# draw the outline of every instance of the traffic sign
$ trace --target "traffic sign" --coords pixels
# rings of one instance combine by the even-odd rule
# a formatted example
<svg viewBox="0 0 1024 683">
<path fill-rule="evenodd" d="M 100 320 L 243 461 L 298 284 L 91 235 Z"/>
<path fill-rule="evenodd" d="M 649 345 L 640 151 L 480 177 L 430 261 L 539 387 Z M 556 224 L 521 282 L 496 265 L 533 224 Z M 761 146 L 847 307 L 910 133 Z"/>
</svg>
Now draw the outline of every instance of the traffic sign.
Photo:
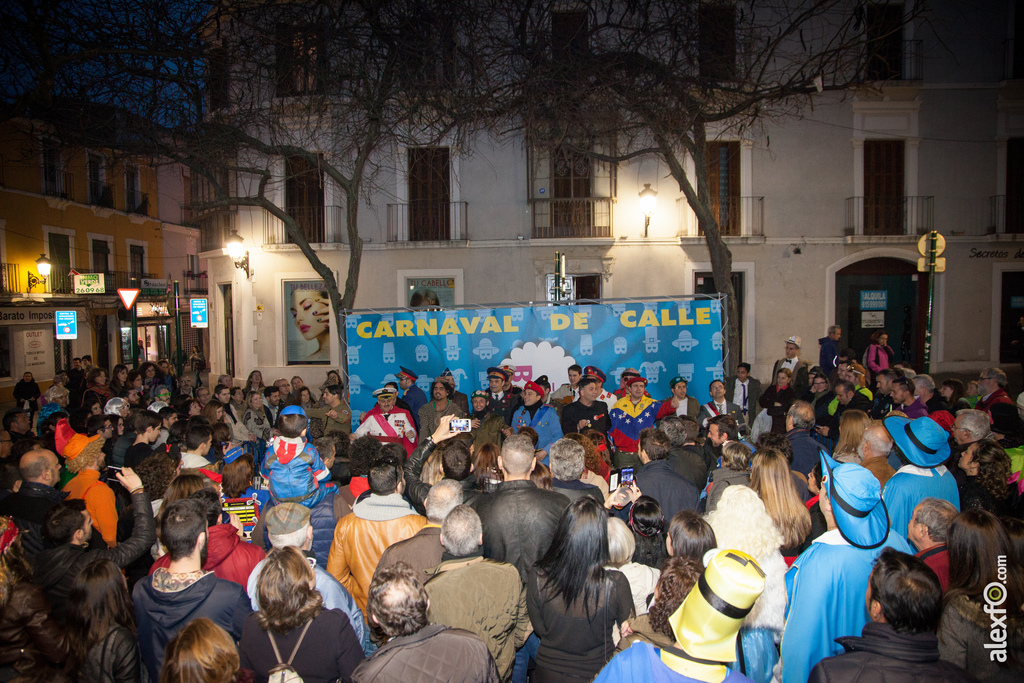
<svg viewBox="0 0 1024 683">
<path fill-rule="evenodd" d="M 117 291 L 120 298 L 126 309 L 132 309 L 133 306 L 141 290 L 137 288 L 119 288 Z"/>
<path fill-rule="evenodd" d="M 55 314 L 56 340 L 68 340 L 77 339 L 77 316 L 76 311 L 61 311 L 57 310 Z"/>
<path fill-rule="evenodd" d="M 194 299 L 190 300 L 190 311 L 191 327 L 196 328 L 208 328 L 208 300 L 204 298 L 202 299 Z"/>
<path fill-rule="evenodd" d="M 917 262 L 917 270 L 920 272 L 929 272 L 929 267 L 927 257 L 920 257 Z M 938 273 L 944 272 L 946 268 L 946 261 L 945 257 L 940 257 L 935 259 L 935 272 Z"/>
<path fill-rule="evenodd" d="M 918 249 L 920 254 L 927 257 L 929 255 L 928 251 L 929 247 L 929 238 L 934 232 L 935 238 L 935 256 L 942 254 L 945 248 L 945 240 L 943 236 L 937 232 L 932 231 L 921 236 L 918 242 Z"/>
</svg>

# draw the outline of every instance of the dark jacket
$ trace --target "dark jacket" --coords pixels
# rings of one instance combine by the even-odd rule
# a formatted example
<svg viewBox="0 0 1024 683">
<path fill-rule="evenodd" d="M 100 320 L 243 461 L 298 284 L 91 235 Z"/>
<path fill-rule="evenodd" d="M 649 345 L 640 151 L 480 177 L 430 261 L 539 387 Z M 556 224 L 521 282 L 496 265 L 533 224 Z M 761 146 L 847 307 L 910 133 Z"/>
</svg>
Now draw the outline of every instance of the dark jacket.
<svg viewBox="0 0 1024 683">
<path fill-rule="evenodd" d="M 296 653 L 292 666 L 306 683 L 348 681 L 356 668 L 364 659 L 362 648 L 347 615 L 340 609 L 323 610 L 311 623 Z M 269 670 L 278 664 L 268 633 L 260 627 L 255 613 L 246 618 L 238 647 L 241 668 L 254 671 L 257 683 L 267 682 Z M 275 633 L 274 638 L 283 661 L 287 661 L 305 625 L 294 628 L 283 635 Z"/>
<path fill-rule="evenodd" d="M 125 568 L 149 550 L 156 540 L 155 524 L 148 492 L 141 491 L 132 496 L 134 523 L 132 537 L 112 548 L 91 550 L 86 546 L 66 543 L 54 549 L 43 551 L 35 556 L 32 563 L 34 582 L 45 590 L 53 608 L 54 617 L 63 621 L 68 593 L 75 578 L 87 564 L 97 559 L 109 559 L 120 568 Z"/>
<path fill-rule="evenodd" d="M 841 683 L 849 681 L 870 681 L 874 683 L 909 683 L 917 681 L 932 683 L 976 681 L 976 679 L 959 666 L 940 659 L 937 638 L 932 632 L 912 635 L 898 633 L 886 623 L 869 623 L 864 626 L 861 637 L 849 636 L 836 639 L 847 651 L 843 654 L 823 659 L 812 670 L 808 679 L 809 683 Z"/>
<path fill-rule="evenodd" d="M 603 495 L 598 487 L 584 483 L 580 480 L 568 481 L 553 478 L 552 483 L 553 490 L 567 497 L 572 502 L 584 497 L 590 496 L 603 505 L 604 501 Z"/>
<path fill-rule="evenodd" d="M 133 599 L 141 657 L 149 672 L 151 680 L 156 681 L 163 663 L 166 645 L 182 628 L 196 618 L 205 617 L 227 631 L 236 642 L 241 638 L 244 620 L 252 612 L 249 599 L 243 587 L 234 582 L 217 578 L 213 573 L 209 573 L 180 591 L 166 592 L 155 590 L 153 583 L 154 577 L 150 576 L 136 583 L 133 592 Z"/>
<path fill-rule="evenodd" d="M 607 403 L 596 399 L 590 407 L 586 406 L 578 400 L 563 407 L 561 415 L 561 425 L 563 434 L 580 433 L 586 429 L 591 428 L 595 429 L 601 433 L 607 435 L 610 426 L 610 422 Z M 591 425 L 581 430 L 578 423 L 584 419 L 590 420 Z"/>
<path fill-rule="evenodd" d="M 786 432 L 786 437 L 791 443 L 793 454 L 792 470 L 808 476 L 815 465 L 820 462 L 820 455 L 821 445 L 810 435 L 810 431 L 806 429 L 793 429 Z"/>
<path fill-rule="evenodd" d="M 437 447 L 431 439 L 422 439 L 406 461 L 404 467 L 404 476 L 406 484 L 404 496 L 416 510 L 420 514 L 425 516 L 425 500 L 430 491 L 431 486 L 422 481 L 420 477 L 425 462 Z M 470 504 L 480 494 L 476 489 L 476 478 L 474 472 L 470 476 L 459 482 L 463 490 L 463 504 Z"/>
<path fill-rule="evenodd" d="M 637 471 L 636 478 L 637 485 L 643 493 L 657 500 L 662 510 L 665 520 L 671 520 L 676 513 L 682 510 L 697 510 L 700 492 L 696 485 L 674 471 L 671 464 L 666 460 L 655 460 L 648 463 Z"/>
<path fill-rule="evenodd" d="M 837 341 L 827 336 L 817 339 L 820 346 L 819 359 L 819 366 L 827 375 L 837 368 L 836 363 L 839 351 Z"/>
<path fill-rule="evenodd" d="M 79 669 L 77 680 L 90 683 L 136 683 L 142 680 L 142 666 L 138 643 L 134 634 L 127 628 L 118 626 L 111 630 L 106 637 L 89 650 Z"/>
<path fill-rule="evenodd" d="M 560 516 L 570 502 L 567 497 L 559 493 L 539 489 L 531 481 L 516 480 L 501 483 L 495 492 L 478 498 L 472 504 L 481 519 L 483 530 L 483 551 L 486 558 L 515 565 L 524 583 L 529 569 L 548 549 Z"/>
<path fill-rule="evenodd" d="M 444 549 L 440 542 L 440 525 L 429 523 L 410 538 L 397 542 L 386 549 L 378 562 L 375 574 L 398 563 L 403 562 L 410 566 L 422 582 L 426 579 L 422 571 L 435 567 L 441 562 Z"/>
<path fill-rule="evenodd" d="M 323 499 L 312 508 L 310 520 L 313 530 L 313 540 L 312 549 L 319 567 L 326 567 L 337 520 L 335 514 L 335 498 L 337 494 L 337 489 L 332 487 L 327 492 Z"/>
<path fill-rule="evenodd" d="M 7 515 L 12 517 L 22 533 L 22 543 L 26 556 L 30 558 L 39 552 L 55 546 L 43 536 L 43 530 L 46 513 L 57 503 L 65 499 L 68 494 L 46 485 L 34 482 L 24 481 L 18 492 L 6 496 L 0 503 L 0 515 Z"/>
<path fill-rule="evenodd" d="M 43 590 L 35 584 L 20 580 L 14 586 L 6 605 L 0 614 L 0 667 L 10 666 L 20 673 L 28 673 L 44 669 L 49 666 L 57 668 L 63 663 L 68 653 L 68 643 L 64 630 L 50 615 L 50 604 Z"/>
<path fill-rule="evenodd" d="M 500 681 L 495 663 L 485 643 L 477 636 L 469 631 L 432 624 L 411 635 L 393 638 L 358 667 L 352 677 L 353 682 L 396 683 L 496 683 Z"/>
<path fill-rule="evenodd" d="M 249 576 L 253 569 L 267 555 L 263 549 L 250 543 L 241 541 L 235 528 L 229 524 L 218 524 L 208 528 L 207 559 L 203 566 L 204 570 L 214 572 L 217 577 L 237 583 L 244 589 L 247 585 Z M 161 568 L 167 568 L 171 560 L 166 553 L 153 563 L 150 574 Z"/>
<path fill-rule="evenodd" d="M 697 487 L 698 491 L 704 487 L 707 481 L 709 471 L 705 461 L 702 448 L 693 444 L 676 447 L 672 447 L 667 460 L 675 472 Z"/>
</svg>

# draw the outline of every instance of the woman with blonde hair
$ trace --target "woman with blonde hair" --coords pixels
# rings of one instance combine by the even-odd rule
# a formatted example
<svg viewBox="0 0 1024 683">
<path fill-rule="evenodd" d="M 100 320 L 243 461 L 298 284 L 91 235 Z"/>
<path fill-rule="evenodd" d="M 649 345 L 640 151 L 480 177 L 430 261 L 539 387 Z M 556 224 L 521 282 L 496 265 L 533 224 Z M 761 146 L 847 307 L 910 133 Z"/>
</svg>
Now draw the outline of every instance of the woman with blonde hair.
<svg viewBox="0 0 1024 683">
<path fill-rule="evenodd" d="M 633 561 L 636 545 L 633 533 L 624 521 L 614 516 L 608 518 L 609 561 L 604 569 L 614 569 L 623 573 L 629 581 L 636 615 L 647 614 L 649 598 L 653 593 L 660 574 L 659 570 L 637 562 Z"/>
<path fill-rule="evenodd" d="M 301 551 L 291 545 L 273 549 L 267 558 L 257 578 L 256 589 L 260 611 L 246 617 L 239 643 L 241 666 L 255 672 L 257 680 L 266 680 L 269 672 L 280 663 L 288 662 L 305 681 L 350 680 L 353 671 L 364 659 L 363 650 L 346 614 L 338 609 L 324 610 L 322 596 L 316 589 L 316 578 L 312 567 Z"/>
<path fill-rule="evenodd" d="M 844 412 L 841 417 L 839 425 L 839 438 L 833 453 L 833 458 L 840 462 L 861 464 L 861 457 L 858 453 L 858 448 L 865 432 L 872 425 L 872 420 L 864 411 L 853 409 Z"/>
<path fill-rule="evenodd" d="M 791 563 L 805 547 L 811 528 L 811 517 L 796 488 L 786 456 L 776 449 L 760 449 L 754 455 L 751 468 L 750 487 L 760 498 L 767 512 L 782 536 L 781 555 Z"/>
<path fill-rule="evenodd" d="M 731 486 L 723 492 L 718 508 L 707 516 L 707 520 L 713 529 L 720 548 L 735 549 L 747 553 L 757 560 L 765 574 L 765 589 L 744 619 L 740 632 L 743 671 L 747 677 L 758 683 L 768 683 L 772 678 L 773 667 L 779 659 L 776 643 L 780 641 L 785 625 L 787 598 L 785 577 L 787 566 L 780 552 L 783 536 L 762 501 L 752 489 L 742 486 Z M 739 663 L 733 663 L 730 668 L 739 669 Z"/>
<path fill-rule="evenodd" d="M 231 636 L 223 629 L 206 617 L 200 617 L 190 622 L 168 643 L 163 667 L 160 674 L 159 683 L 232 683 L 236 678 L 239 668 L 239 655 Z"/>
</svg>

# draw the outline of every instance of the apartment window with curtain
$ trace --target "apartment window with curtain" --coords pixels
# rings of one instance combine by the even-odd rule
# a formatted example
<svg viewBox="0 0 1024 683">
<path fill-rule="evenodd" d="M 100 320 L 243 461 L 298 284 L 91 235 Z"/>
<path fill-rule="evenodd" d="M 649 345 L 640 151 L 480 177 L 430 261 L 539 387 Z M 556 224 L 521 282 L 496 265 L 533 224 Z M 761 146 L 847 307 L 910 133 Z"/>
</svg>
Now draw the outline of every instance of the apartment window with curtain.
<svg viewBox="0 0 1024 683">
<path fill-rule="evenodd" d="M 742 235 L 740 189 L 740 143 L 736 141 L 716 142 L 706 143 L 706 162 L 708 170 L 709 190 L 709 205 L 717 220 L 720 232 L 724 236 L 737 236 Z"/>
</svg>

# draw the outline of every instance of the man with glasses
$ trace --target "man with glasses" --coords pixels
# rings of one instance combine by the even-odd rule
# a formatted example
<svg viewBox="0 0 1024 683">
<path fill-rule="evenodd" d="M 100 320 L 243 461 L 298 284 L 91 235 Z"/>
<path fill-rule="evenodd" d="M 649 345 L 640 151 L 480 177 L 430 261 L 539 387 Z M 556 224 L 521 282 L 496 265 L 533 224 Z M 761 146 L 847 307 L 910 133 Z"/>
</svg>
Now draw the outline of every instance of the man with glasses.
<svg viewBox="0 0 1024 683">
<path fill-rule="evenodd" d="M 982 397 L 974 408 L 990 415 L 992 406 L 1001 403 L 1013 405 L 1013 401 L 1005 390 L 1007 379 L 1005 372 L 996 367 L 990 367 L 981 371 L 978 382 L 979 392 Z"/>
</svg>

